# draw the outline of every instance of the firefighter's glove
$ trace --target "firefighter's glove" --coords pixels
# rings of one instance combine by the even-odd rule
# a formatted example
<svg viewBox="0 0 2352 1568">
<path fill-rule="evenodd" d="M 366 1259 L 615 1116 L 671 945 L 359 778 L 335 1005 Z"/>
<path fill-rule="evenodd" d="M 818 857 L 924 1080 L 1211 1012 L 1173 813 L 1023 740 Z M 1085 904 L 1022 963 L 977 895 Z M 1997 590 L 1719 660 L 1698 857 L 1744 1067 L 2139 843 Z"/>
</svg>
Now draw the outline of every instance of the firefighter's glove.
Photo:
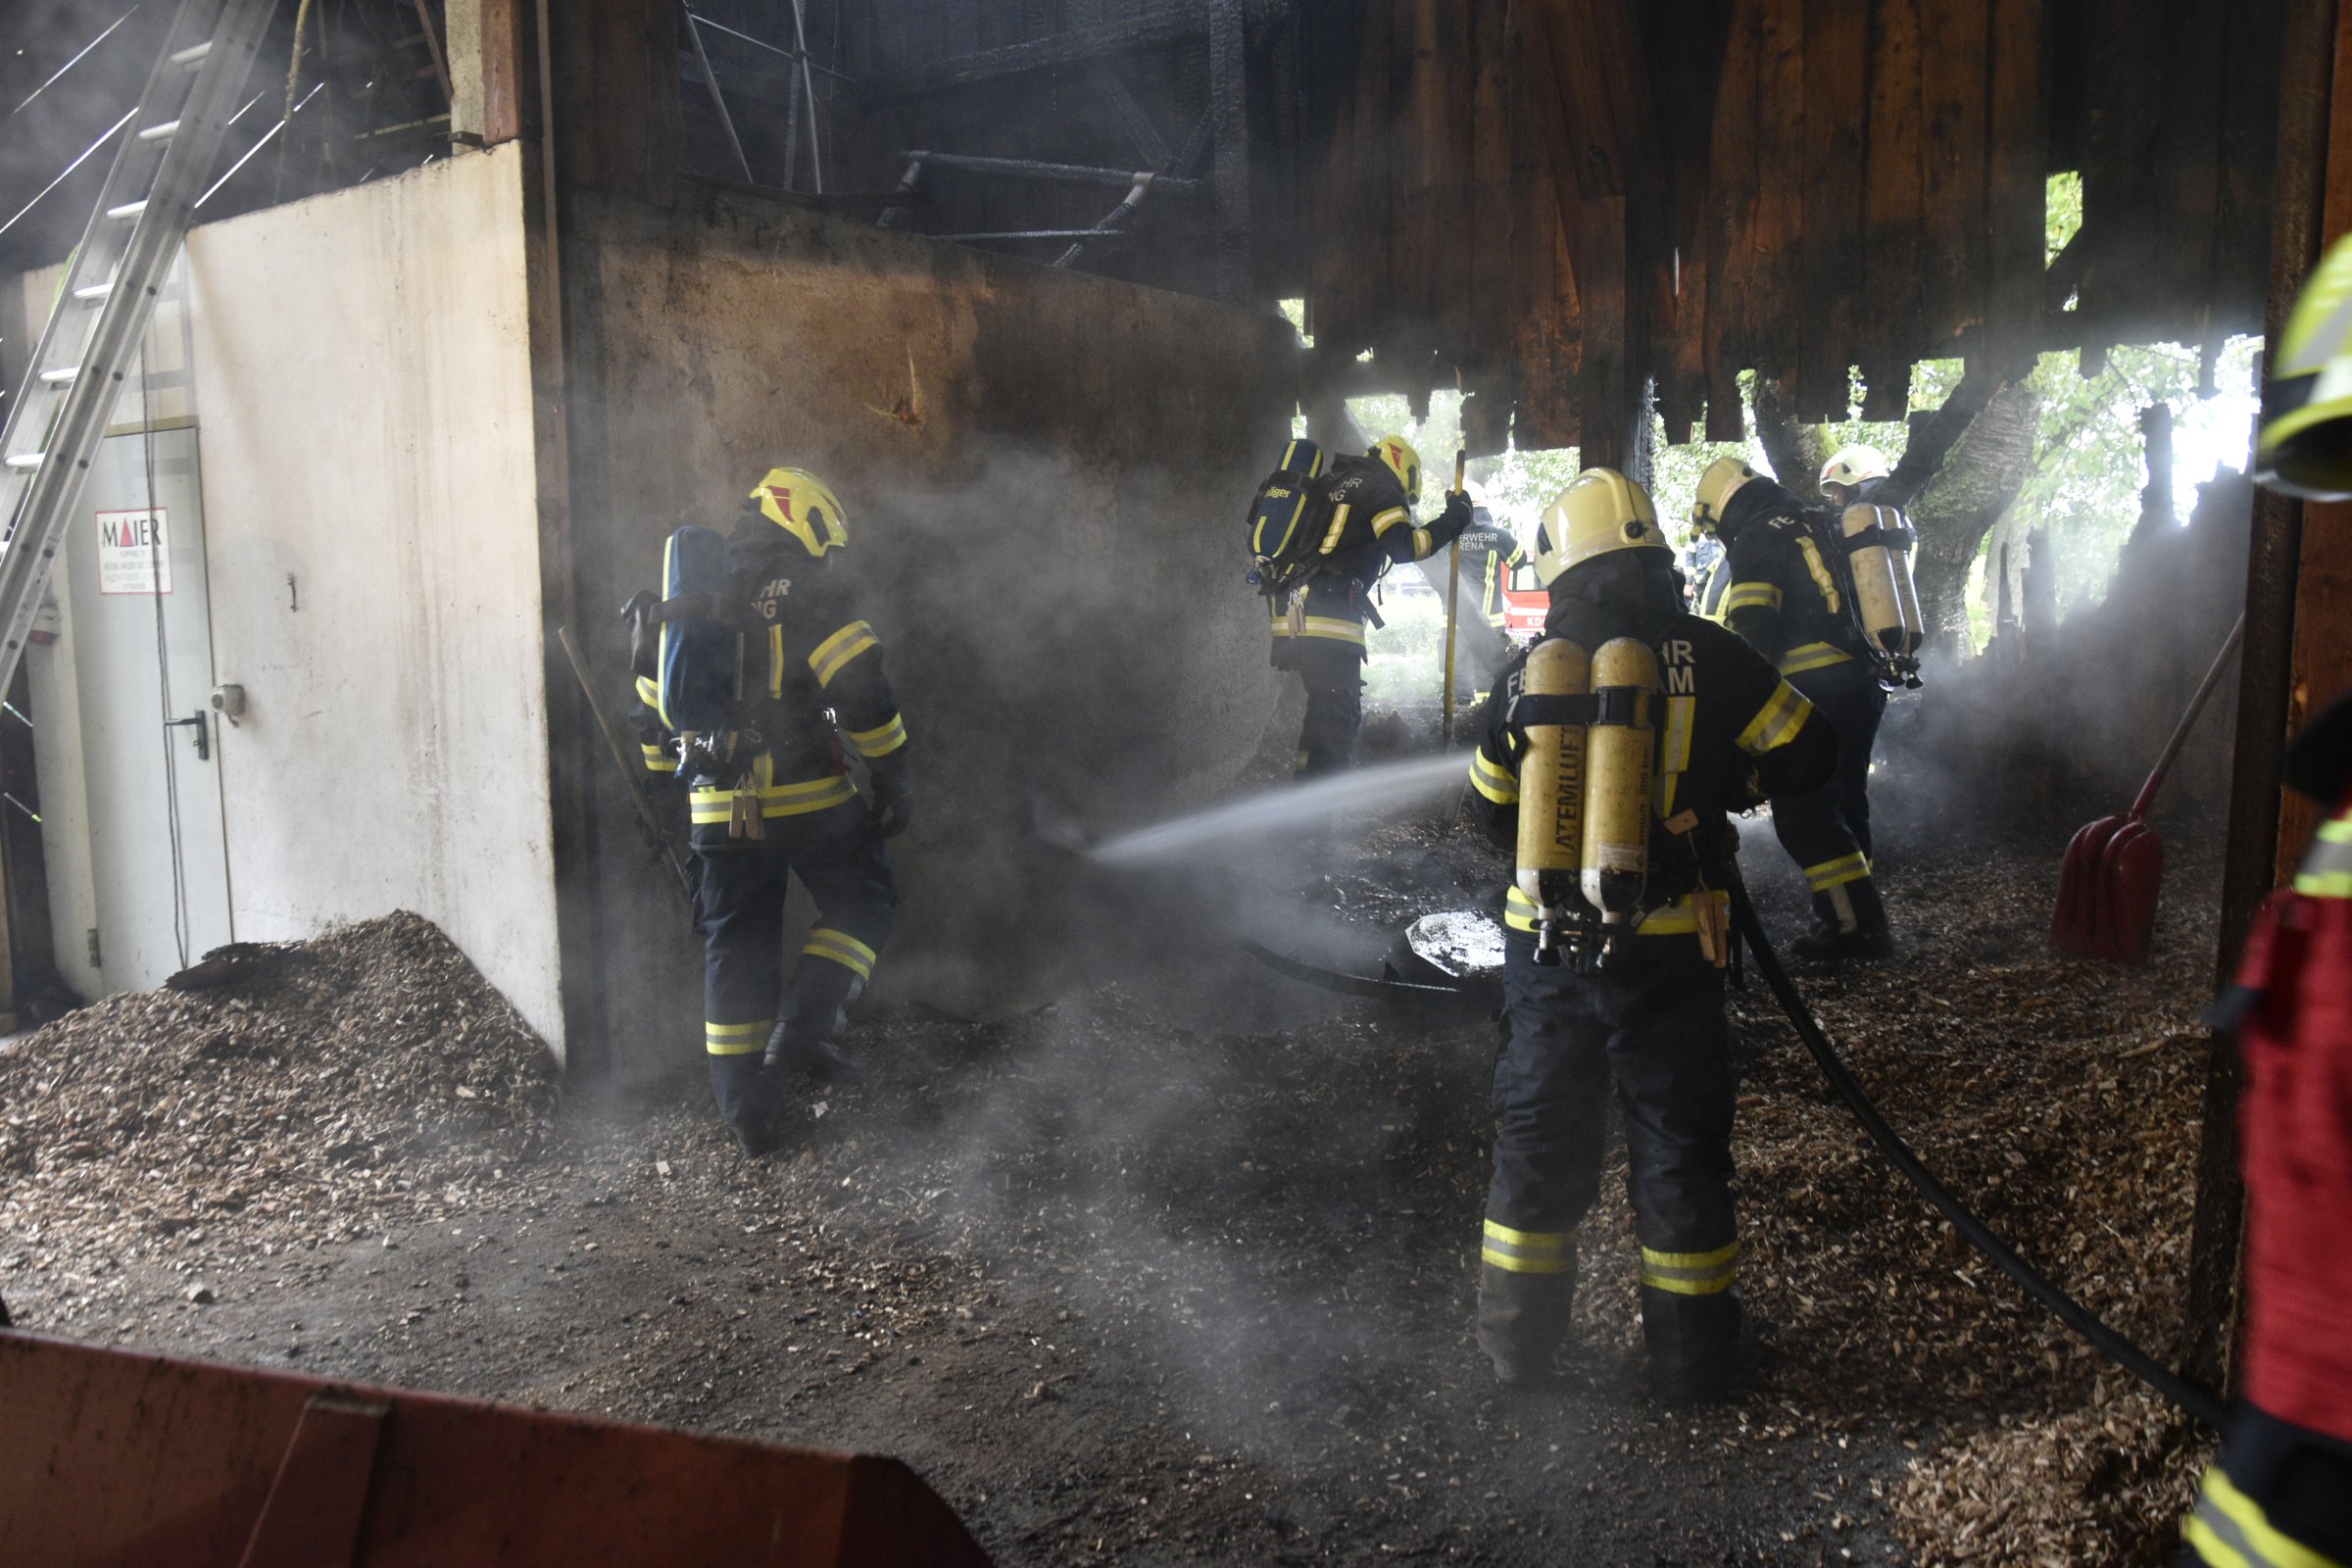
<svg viewBox="0 0 2352 1568">
<path fill-rule="evenodd" d="M 1441 544 L 1451 542 L 1469 527 L 1474 519 L 1472 503 L 1467 493 L 1462 491 L 1446 492 L 1445 507 L 1431 531 L 1434 539 Z"/>
<path fill-rule="evenodd" d="M 877 831 L 884 840 L 897 837 L 910 824 L 912 809 L 912 786 L 909 771 L 901 766 L 876 770 L 872 776 L 874 795 L 872 813 Z"/>
</svg>

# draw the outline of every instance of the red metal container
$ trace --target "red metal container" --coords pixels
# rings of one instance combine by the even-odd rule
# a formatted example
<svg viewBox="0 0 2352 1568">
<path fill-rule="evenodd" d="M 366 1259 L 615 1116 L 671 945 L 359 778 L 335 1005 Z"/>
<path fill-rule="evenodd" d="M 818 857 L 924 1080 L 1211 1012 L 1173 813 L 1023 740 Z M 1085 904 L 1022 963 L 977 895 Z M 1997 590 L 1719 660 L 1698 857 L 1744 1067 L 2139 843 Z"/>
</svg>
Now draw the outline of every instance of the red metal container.
<svg viewBox="0 0 2352 1568">
<path fill-rule="evenodd" d="M 899 1461 L 830 1453 L 102 1348 L 22 1333 L 0 1332 L 0 1564 L 77 1568 L 842 1568 L 915 1564 L 985 1568 L 987 1559 L 946 1504 Z"/>
</svg>

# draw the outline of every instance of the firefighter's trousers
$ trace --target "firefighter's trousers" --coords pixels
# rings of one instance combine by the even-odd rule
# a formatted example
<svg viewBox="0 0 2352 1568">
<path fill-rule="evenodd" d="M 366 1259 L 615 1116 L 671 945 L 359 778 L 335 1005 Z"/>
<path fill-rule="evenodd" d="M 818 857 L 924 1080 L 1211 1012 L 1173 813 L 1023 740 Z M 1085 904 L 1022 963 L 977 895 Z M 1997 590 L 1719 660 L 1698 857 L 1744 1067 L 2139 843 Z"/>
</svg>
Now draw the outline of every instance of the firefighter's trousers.
<svg viewBox="0 0 2352 1568">
<path fill-rule="evenodd" d="M 1589 975 L 1536 963 L 1534 938 L 1512 931 L 1506 939 L 1504 1039 L 1492 1093 L 1497 1124 L 1482 1251 L 1491 1296 L 1508 1297 L 1512 1310 L 1494 1315 L 1482 1301 L 1481 1344 L 1495 1360 L 1542 1361 L 1564 1338 L 1574 1286 L 1575 1231 L 1598 1196 L 1610 1087 L 1622 1108 L 1629 1154 L 1629 1189 L 1641 1250 L 1641 1296 L 1645 1339 L 1654 1361 L 1687 1374 L 1728 1369 L 1738 1341 L 1737 1240 L 1729 1184 L 1735 1101 L 1722 972 L 1707 962 L 1690 934 L 1632 938 L 1606 971 Z"/>
<path fill-rule="evenodd" d="M 2218 1461 L 2206 1472 L 2197 1503 L 2184 1526 L 2180 1563 L 2217 1568 L 2309 1568 L 2316 1564 L 2352 1564 L 2352 1444 L 2281 1420 L 2250 1403 L 2240 1401 Z"/>
<path fill-rule="evenodd" d="M 898 899 L 890 858 L 864 808 L 856 802 L 824 810 L 767 819 L 762 839 L 727 839 L 723 829 L 698 831 L 694 845 L 701 871 L 698 906 L 706 941 L 705 996 L 706 1043 L 714 1094 L 723 1116 L 739 1130 L 770 1112 L 781 1088 L 761 1074 L 763 1054 L 780 1019 L 790 1040 L 829 1039 L 841 1011 L 863 988 L 894 922 Z M 786 983 L 783 946 L 786 897 L 796 875 L 816 904 L 816 916 Z"/>
<path fill-rule="evenodd" d="M 1342 771 L 1350 764 L 1362 720 L 1362 647 L 1343 641 L 1310 637 L 1298 639 L 1284 651 L 1288 667 L 1298 670 L 1305 689 L 1306 709 L 1298 744 L 1298 777 L 1313 777 Z"/>
<path fill-rule="evenodd" d="M 1871 830 L 1867 786 L 1872 754 L 1886 695 L 1860 663 L 1846 663 L 1792 675 L 1788 680 L 1831 725 L 1838 740 L 1837 771 L 1831 783 L 1818 790 L 1772 801 L 1773 823 L 1781 845 L 1804 872 L 1818 916 L 1827 923 L 1846 930 L 1883 928 L 1884 917 L 1871 875 Z"/>
</svg>

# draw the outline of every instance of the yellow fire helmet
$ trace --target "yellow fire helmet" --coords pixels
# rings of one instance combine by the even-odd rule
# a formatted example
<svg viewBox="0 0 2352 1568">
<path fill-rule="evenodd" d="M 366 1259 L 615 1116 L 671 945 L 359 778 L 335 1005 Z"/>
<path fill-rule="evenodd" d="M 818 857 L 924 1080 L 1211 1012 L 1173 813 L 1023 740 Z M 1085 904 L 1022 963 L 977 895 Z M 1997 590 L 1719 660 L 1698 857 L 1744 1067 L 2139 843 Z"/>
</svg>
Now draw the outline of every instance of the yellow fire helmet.
<svg viewBox="0 0 2352 1568">
<path fill-rule="evenodd" d="M 1738 458 L 1726 457 L 1715 461 L 1699 477 L 1690 517 L 1692 524 L 1702 533 L 1713 534 L 1730 498 L 1740 486 L 1760 476 L 1751 466 Z"/>
<path fill-rule="evenodd" d="M 2352 235 L 2336 241 L 2306 283 L 2293 306 L 2263 395 L 2262 420 L 2255 457 L 2255 479 L 2272 489 L 2312 500 L 2333 501 L 2352 499 Z"/>
<path fill-rule="evenodd" d="M 1649 548 L 1672 550 L 1657 523 L 1653 502 L 1644 488 L 1615 469 L 1596 467 L 1580 472 L 1542 515 L 1531 560 L 1539 580 L 1547 586 L 1564 572 L 1588 561 L 1615 551 Z"/>
<path fill-rule="evenodd" d="M 1869 481 L 1888 477 L 1892 466 L 1876 447 L 1858 443 L 1843 448 L 1831 457 L 1821 471 L 1818 483 L 1824 494 L 1832 483 L 1853 487 Z"/>
<path fill-rule="evenodd" d="M 1378 440 L 1368 454 L 1378 459 L 1391 469 L 1403 489 L 1407 506 L 1418 505 L 1421 492 L 1421 461 L 1416 449 L 1400 434 L 1391 434 Z"/>
<path fill-rule="evenodd" d="M 749 497 L 763 515 L 790 534 L 813 557 L 821 559 L 827 551 L 847 545 L 846 523 L 840 502 L 827 485 L 808 471 L 796 467 L 771 467 Z"/>
</svg>

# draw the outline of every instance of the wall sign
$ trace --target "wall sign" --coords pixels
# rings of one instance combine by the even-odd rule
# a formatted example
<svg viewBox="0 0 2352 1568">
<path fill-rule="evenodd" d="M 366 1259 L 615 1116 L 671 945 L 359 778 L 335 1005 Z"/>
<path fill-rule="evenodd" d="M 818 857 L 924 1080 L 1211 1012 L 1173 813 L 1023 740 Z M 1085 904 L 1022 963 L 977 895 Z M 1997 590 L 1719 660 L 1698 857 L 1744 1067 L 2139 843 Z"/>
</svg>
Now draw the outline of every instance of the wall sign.
<svg viewBox="0 0 2352 1568">
<path fill-rule="evenodd" d="M 172 589 L 167 508 L 102 512 L 96 514 L 100 593 L 107 595 L 170 595 Z"/>
</svg>

